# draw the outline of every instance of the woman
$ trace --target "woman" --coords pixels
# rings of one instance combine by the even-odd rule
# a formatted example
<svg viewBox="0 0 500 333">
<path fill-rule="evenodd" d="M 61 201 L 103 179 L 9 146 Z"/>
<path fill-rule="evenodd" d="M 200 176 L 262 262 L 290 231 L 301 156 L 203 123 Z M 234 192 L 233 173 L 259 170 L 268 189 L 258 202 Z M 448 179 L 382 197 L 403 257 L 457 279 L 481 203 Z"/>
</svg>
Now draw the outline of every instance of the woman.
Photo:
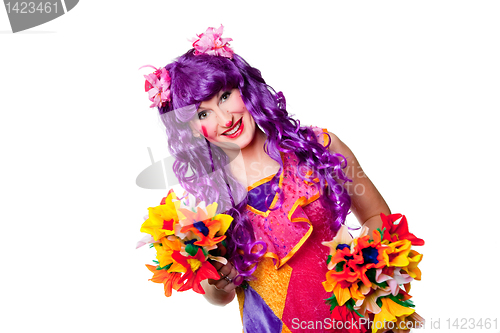
<svg viewBox="0 0 500 333">
<path fill-rule="evenodd" d="M 329 319 L 329 306 L 323 301 L 329 296 L 321 285 L 327 270 L 325 261 L 329 249 L 320 243 L 333 239 L 350 208 L 361 224 L 373 229 L 381 227 L 380 213 L 391 214 L 387 204 L 364 173 L 350 149 L 332 133 L 318 128 L 300 127 L 299 123 L 288 115 L 283 94 L 277 93 L 265 83 L 259 72 L 229 48 L 229 39 L 221 38 L 222 27 L 216 30 L 211 27 L 195 41 L 192 49 L 167 66 L 153 73 L 146 86 L 154 106 L 158 106 L 167 130 L 169 150 L 176 159 L 174 170 L 182 187 L 201 201 L 218 202 L 220 212 L 227 211 L 235 218 L 228 232 L 227 253 L 229 264 L 213 263 L 222 278 L 203 282 L 206 297 L 212 304 L 225 305 L 232 301 L 238 293 L 245 332 L 299 332 L 305 329 L 304 323 Z"/>
</svg>

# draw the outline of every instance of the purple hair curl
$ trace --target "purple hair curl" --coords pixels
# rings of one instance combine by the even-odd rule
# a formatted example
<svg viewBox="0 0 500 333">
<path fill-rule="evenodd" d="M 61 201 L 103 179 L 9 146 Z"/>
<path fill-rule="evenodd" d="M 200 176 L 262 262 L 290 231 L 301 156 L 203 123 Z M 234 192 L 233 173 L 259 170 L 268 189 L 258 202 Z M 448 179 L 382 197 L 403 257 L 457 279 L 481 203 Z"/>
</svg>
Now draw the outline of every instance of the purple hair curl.
<svg viewBox="0 0 500 333">
<path fill-rule="evenodd" d="M 174 171 L 182 187 L 201 201 L 218 203 L 218 211 L 230 214 L 235 218 L 228 231 L 228 254 L 235 267 L 243 278 L 249 278 L 256 268 L 257 261 L 265 252 L 265 243 L 255 240 L 254 231 L 245 211 L 247 205 L 246 190 L 225 167 L 229 164 L 228 157 L 220 148 L 194 136 L 188 122 L 195 116 L 200 103 L 211 98 L 221 90 L 238 88 L 245 105 L 257 124 L 268 137 L 264 146 L 265 152 L 281 166 L 277 174 L 270 183 L 274 193 L 280 193 L 276 208 L 280 207 L 284 199 L 284 194 L 279 188 L 278 179 L 283 171 L 283 164 L 280 153 L 293 152 L 299 159 L 297 172 L 302 179 L 310 181 L 315 178 L 319 179 L 317 185 L 321 195 L 322 205 L 334 211 L 336 218 L 331 227 L 336 232 L 344 222 L 352 201 L 341 184 L 349 180 L 342 170 L 346 165 L 345 158 L 338 154 L 333 154 L 317 141 L 315 132 L 309 127 L 301 127 L 300 122 L 290 117 L 286 109 L 286 100 L 281 92 L 277 93 L 264 81 L 259 70 L 250 66 L 245 60 L 236 54 L 231 59 L 203 54 L 195 55 L 192 49 L 165 67 L 169 72 L 171 79 L 171 101 L 159 109 L 162 120 L 166 127 L 169 151 L 176 159 Z M 301 170 L 313 170 L 311 175 L 299 172 Z"/>
</svg>

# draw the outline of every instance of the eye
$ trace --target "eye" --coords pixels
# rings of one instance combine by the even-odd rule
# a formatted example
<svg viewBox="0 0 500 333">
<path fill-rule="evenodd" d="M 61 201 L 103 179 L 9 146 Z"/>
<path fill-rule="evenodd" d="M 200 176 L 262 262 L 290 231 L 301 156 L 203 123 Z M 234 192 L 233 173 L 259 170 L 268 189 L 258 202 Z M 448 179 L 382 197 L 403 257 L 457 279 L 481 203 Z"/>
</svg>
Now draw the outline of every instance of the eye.
<svg viewBox="0 0 500 333">
<path fill-rule="evenodd" d="M 227 91 L 223 93 L 220 98 L 220 102 L 219 104 L 224 102 L 228 99 L 231 94 L 231 91 Z"/>
<path fill-rule="evenodd" d="M 201 120 L 205 119 L 208 115 L 209 114 L 205 111 L 202 111 L 198 112 L 198 119 Z"/>
</svg>

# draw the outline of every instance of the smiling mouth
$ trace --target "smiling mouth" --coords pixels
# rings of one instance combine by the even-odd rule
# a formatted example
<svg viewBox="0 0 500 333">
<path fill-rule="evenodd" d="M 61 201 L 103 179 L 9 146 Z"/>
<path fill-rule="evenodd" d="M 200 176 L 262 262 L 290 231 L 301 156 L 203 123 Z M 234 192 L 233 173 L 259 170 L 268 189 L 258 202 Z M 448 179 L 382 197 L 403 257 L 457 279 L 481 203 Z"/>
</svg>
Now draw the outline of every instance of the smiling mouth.
<svg viewBox="0 0 500 333">
<path fill-rule="evenodd" d="M 241 119 L 237 122 L 236 122 L 234 126 L 223 133 L 221 135 L 230 136 L 234 134 L 240 129 L 242 122 L 242 118 L 239 118 Z"/>
</svg>

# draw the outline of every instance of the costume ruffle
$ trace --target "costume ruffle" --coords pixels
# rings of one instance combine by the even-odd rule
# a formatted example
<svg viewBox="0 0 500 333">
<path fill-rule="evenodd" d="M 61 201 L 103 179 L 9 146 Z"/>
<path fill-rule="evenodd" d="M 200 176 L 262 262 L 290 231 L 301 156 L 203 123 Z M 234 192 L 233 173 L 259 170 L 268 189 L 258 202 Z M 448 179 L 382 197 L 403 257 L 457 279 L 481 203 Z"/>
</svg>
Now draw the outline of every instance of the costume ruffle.
<svg viewBox="0 0 500 333">
<path fill-rule="evenodd" d="M 279 187 L 286 195 L 281 207 L 275 208 L 280 194 L 272 191 L 271 181 L 276 175 L 267 177 L 248 187 L 248 198 L 247 213 L 255 232 L 256 239 L 263 241 L 267 244 L 267 251 L 265 257 L 272 258 L 276 269 L 282 267 L 300 248 L 311 235 L 313 227 L 309 217 L 303 208 L 319 198 L 319 190 L 316 179 L 312 182 L 305 181 L 299 177 L 297 173 L 298 159 L 293 152 L 281 155 L 284 167 L 279 179 Z M 325 137 L 322 141 L 319 137 L 327 133 L 327 129 L 312 128 L 320 141 L 329 142 Z M 267 210 L 266 199 L 274 198 Z M 302 174 L 308 174 L 309 170 L 300 170 Z"/>
</svg>

